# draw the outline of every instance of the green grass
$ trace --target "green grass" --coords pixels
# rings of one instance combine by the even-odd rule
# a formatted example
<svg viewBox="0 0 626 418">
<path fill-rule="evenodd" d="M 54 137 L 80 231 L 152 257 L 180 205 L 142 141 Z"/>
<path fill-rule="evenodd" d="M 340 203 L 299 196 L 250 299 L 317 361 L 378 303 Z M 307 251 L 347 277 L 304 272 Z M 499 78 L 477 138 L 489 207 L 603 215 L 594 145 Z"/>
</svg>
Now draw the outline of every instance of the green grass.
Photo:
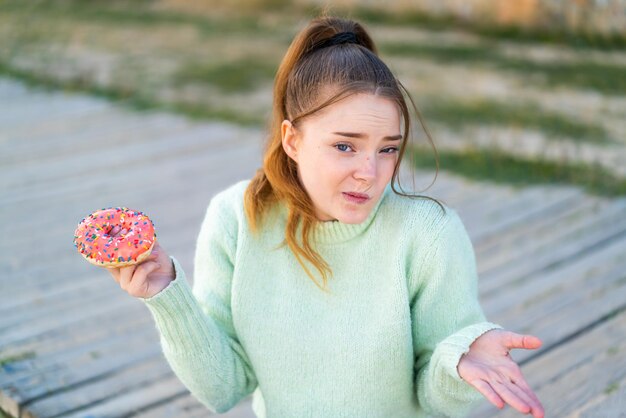
<svg viewBox="0 0 626 418">
<path fill-rule="evenodd" d="M 28 352 L 21 353 L 16 355 L 0 358 L 0 367 L 5 366 L 3 365 L 22 360 L 33 358 L 36 356 L 35 352 L 31 351 L 26 351 Z"/>
<path fill-rule="evenodd" d="M 571 138 L 600 143 L 610 142 L 608 135 L 601 126 L 576 122 L 561 115 L 544 111 L 530 105 L 519 104 L 515 105 L 486 100 L 463 103 L 439 100 L 429 102 L 422 109 L 426 120 L 435 120 L 454 128 L 459 128 L 472 124 L 484 124 L 517 127 L 521 129 L 534 128 L 550 136 Z M 266 120 L 258 115 L 248 115 L 234 110 L 187 103 L 162 103 L 155 100 L 147 94 L 132 89 L 120 87 L 103 88 L 92 86 L 90 82 L 79 79 L 62 82 L 44 75 L 36 75 L 29 72 L 16 70 L 0 63 L 0 74 L 18 78 L 32 85 L 63 89 L 69 91 L 82 91 L 112 100 L 139 110 L 160 109 L 186 115 L 195 119 L 223 120 L 248 126 L 260 125 Z M 273 65 L 260 63 L 251 58 L 241 61 L 220 65 L 203 67 L 189 66 L 178 73 L 175 83 L 208 83 L 216 86 L 226 93 L 230 92 L 250 90 L 264 80 L 271 79 L 275 71 Z"/>
<path fill-rule="evenodd" d="M 240 14 L 235 18 L 226 19 L 217 17 L 199 16 L 191 14 L 151 10 L 147 7 L 153 2 L 149 0 L 117 0 L 109 1 L 49 0 L 31 1 L 27 7 L 22 1 L 10 0 L 0 1 L 0 12 L 12 13 L 15 18 L 24 19 L 25 22 L 37 16 L 45 17 L 46 21 L 53 20 L 86 21 L 94 23 L 102 23 L 116 27 L 125 26 L 144 26 L 148 28 L 159 25 L 192 25 L 205 34 L 251 33 L 258 34 L 265 31 L 257 17 L 251 14 Z"/>
<path fill-rule="evenodd" d="M 575 89 L 592 89 L 607 94 L 619 95 L 626 94 L 626 66 L 592 62 L 587 61 L 571 63 L 563 62 L 537 62 L 527 59 L 509 57 L 499 53 L 496 48 L 488 44 L 479 46 L 460 45 L 452 46 L 443 46 L 408 43 L 383 43 L 379 45 L 381 55 L 417 57 L 424 58 L 447 64 L 466 64 L 492 66 L 499 70 L 512 71 L 525 77 L 531 81 L 551 86 L 560 86 Z"/>
<path fill-rule="evenodd" d="M 166 102 L 160 102 L 151 97 L 129 88 L 117 87 L 105 88 L 93 86 L 87 81 L 80 79 L 76 79 L 68 81 L 61 81 L 48 76 L 15 69 L 0 62 L 0 75 L 19 79 L 31 86 L 51 90 L 62 90 L 70 92 L 84 92 L 113 101 L 120 105 L 139 111 L 152 110 L 161 110 L 181 114 L 193 119 L 226 121 L 246 126 L 257 126 L 265 122 L 263 115 L 249 115 L 226 108 L 215 108 L 205 104 L 199 105 L 187 103 Z"/>
<path fill-rule="evenodd" d="M 598 165 L 566 164 L 537 160 L 529 160 L 496 151 L 491 152 L 472 150 L 460 153 L 447 151 L 440 151 L 440 168 L 480 180 L 487 180 L 505 184 L 522 185 L 545 183 L 559 183 L 582 186 L 592 193 L 603 195 L 614 196 L 626 194 L 626 181 L 617 178 Z M 258 127 L 266 121 L 263 115 L 248 115 L 228 109 L 212 109 L 205 105 L 195 105 L 183 103 L 159 103 L 149 98 L 137 96 L 130 91 L 108 89 L 96 89 L 76 83 L 60 84 L 54 80 L 7 68 L 0 65 L 0 73 L 20 78 L 32 85 L 48 88 L 87 91 L 92 94 L 110 99 L 138 110 L 158 109 L 186 115 L 192 118 L 204 120 L 209 119 L 228 121 L 239 124 Z M 507 115 L 507 110 L 494 110 L 498 105 L 494 103 L 480 103 L 476 105 L 440 104 L 432 106 L 425 114 L 427 120 L 431 117 L 451 123 L 484 122 L 485 119 L 501 123 L 503 116 L 484 116 L 485 114 L 501 112 L 505 115 L 503 120 L 524 122 L 533 115 L 522 112 L 515 116 Z M 536 122 L 535 126 L 548 125 L 553 132 L 565 133 L 573 129 L 568 122 L 544 115 L 545 122 Z M 434 157 L 430 149 L 423 149 L 416 153 L 417 167 L 435 168 Z M 597 133 L 595 128 L 587 128 L 584 132 Z M 452 119 L 459 118 L 458 122 Z"/>
<path fill-rule="evenodd" d="M 611 383 L 605 387 L 604 392 L 607 395 L 609 395 L 619 389 L 619 382 L 613 382 Z"/>
<path fill-rule="evenodd" d="M 607 354 L 611 356 L 618 354 L 620 350 L 619 349 L 617 346 L 612 346 L 607 349 Z"/>
<path fill-rule="evenodd" d="M 562 115 L 544 110 L 529 104 L 518 103 L 512 104 L 488 100 L 482 100 L 464 103 L 460 102 L 436 100 L 438 101 L 429 101 L 421 108 L 426 121 L 433 120 L 443 123 L 452 128 L 459 128 L 468 124 L 497 125 L 525 129 L 535 129 L 544 133 L 549 137 L 565 137 L 580 140 L 587 142 L 604 143 L 613 142 L 603 127 L 590 123 L 580 123 Z"/>
<path fill-rule="evenodd" d="M 0 418 L 13 418 L 13 417 L 7 414 L 1 410 L 0 411 Z"/>
<path fill-rule="evenodd" d="M 406 26 L 437 31 L 459 30 L 483 36 L 484 38 L 501 39 L 523 43 L 547 43 L 561 45 L 566 45 L 573 48 L 588 49 L 619 50 L 626 47 L 626 33 L 603 34 L 580 31 L 572 31 L 555 24 L 549 27 L 541 28 L 524 28 L 514 25 L 499 25 L 465 20 L 452 16 L 435 16 L 417 12 L 406 12 L 399 14 L 387 12 L 379 8 L 360 7 L 346 11 L 340 11 L 340 13 L 361 19 L 368 23 L 398 26 Z"/>
<path fill-rule="evenodd" d="M 248 91 L 256 87 L 262 83 L 272 81 L 277 70 L 277 65 L 265 62 L 261 58 L 247 57 L 239 61 L 214 65 L 198 63 L 187 63 L 175 76 L 175 83 L 179 85 L 187 83 L 206 83 L 214 85 L 225 93 L 241 91 Z"/>
<path fill-rule="evenodd" d="M 456 151 L 438 150 L 439 156 L 439 168 L 467 177 L 472 179 L 516 186 L 527 186 L 535 184 L 562 184 L 582 187 L 592 194 L 603 196 L 621 196 L 626 195 L 626 180 L 618 178 L 599 165 L 593 165 L 578 163 L 556 163 L 541 158 L 535 159 L 530 159 L 514 156 L 499 150 L 486 150 L 472 148 L 462 151 Z M 417 169 L 435 169 L 435 158 L 431 148 L 417 147 L 414 150 L 415 162 Z"/>
</svg>

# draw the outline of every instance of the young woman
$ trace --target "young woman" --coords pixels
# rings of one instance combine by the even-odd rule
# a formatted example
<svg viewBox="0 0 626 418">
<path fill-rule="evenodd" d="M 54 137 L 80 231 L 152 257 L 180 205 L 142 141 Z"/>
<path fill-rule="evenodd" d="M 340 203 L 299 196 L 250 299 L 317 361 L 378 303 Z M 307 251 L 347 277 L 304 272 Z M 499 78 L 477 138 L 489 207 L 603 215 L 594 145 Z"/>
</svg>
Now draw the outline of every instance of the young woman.
<svg viewBox="0 0 626 418">
<path fill-rule="evenodd" d="M 252 179 L 241 181 L 216 194 L 209 204 L 198 237 L 194 263 L 194 282 L 191 288 L 179 263 L 157 244 L 149 260 L 139 265 L 109 270 L 122 289 L 145 302 L 155 321 L 165 356 L 175 373 L 197 399 L 214 412 L 225 412 L 253 392 L 253 409 L 259 418 L 344 417 L 391 417 L 464 416 L 482 396 L 501 409 L 507 403 L 522 413 L 542 418 L 544 409 L 508 353 L 512 348 L 535 349 L 542 343 L 534 336 L 516 334 L 486 320 L 478 300 L 476 265 L 471 241 L 456 211 L 434 199 L 399 193 L 394 186 L 410 132 L 410 115 L 399 82 L 378 56 L 374 43 L 362 25 L 349 19 L 321 16 L 312 20 L 294 39 L 279 68 L 275 79 L 273 123 L 261 167 Z"/>
</svg>

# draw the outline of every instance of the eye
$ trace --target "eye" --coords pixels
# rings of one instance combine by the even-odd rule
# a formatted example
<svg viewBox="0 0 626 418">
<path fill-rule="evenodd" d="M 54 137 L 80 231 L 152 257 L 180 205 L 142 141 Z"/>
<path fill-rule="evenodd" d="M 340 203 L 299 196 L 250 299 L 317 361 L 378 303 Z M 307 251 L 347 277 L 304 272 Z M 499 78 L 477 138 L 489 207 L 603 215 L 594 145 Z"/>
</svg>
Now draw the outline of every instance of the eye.
<svg viewBox="0 0 626 418">
<path fill-rule="evenodd" d="M 342 152 L 346 152 L 347 150 L 343 147 L 352 148 L 352 146 L 348 144 L 340 143 L 339 144 L 335 144 L 334 147 Z M 390 148 L 386 148 L 381 151 L 384 154 L 392 154 L 398 152 L 398 148 L 396 147 L 388 147 Z"/>
<path fill-rule="evenodd" d="M 343 152 L 345 152 L 344 150 L 339 147 L 346 147 L 351 148 L 351 146 L 347 144 L 341 143 L 339 144 L 337 144 L 333 146 Z"/>
</svg>

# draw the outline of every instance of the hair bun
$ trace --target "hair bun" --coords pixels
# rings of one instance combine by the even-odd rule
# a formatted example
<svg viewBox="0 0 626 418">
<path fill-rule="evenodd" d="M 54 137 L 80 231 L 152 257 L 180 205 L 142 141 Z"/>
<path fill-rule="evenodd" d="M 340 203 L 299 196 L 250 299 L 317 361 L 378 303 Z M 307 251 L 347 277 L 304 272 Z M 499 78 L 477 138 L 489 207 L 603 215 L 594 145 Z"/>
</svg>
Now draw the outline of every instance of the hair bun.
<svg viewBox="0 0 626 418">
<path fill-rule="evenodd" d="M 326 39 L 317 42 L 313 44 L 309 50 L 310 52 L 328 47 L 335 45 L 343 44 L 348 43 L 360 44 L 356 34 L 350 31 L 343 31 L 345 32 L 340 32 Z"/>
</svg>

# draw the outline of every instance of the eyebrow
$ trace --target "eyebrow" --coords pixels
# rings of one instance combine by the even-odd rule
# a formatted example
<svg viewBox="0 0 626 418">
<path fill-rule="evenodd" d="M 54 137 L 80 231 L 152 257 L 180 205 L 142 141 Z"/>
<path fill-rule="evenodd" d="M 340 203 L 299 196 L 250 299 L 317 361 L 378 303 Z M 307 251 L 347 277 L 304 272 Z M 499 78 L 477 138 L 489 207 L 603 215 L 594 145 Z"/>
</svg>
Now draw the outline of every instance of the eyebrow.
<svg viewBox="0 0 626 418">
<path fill-rule="evenodd" d="M 347 137 L 351 138 L 355 138 L 362 139 L 366 138 L 366 135 L 362 133 L 342 132 L 333 132 L 333 134 Z M 389 141 L 393 141 L 402 139 L 404 137 L 401 135 L 396 135 L 394 136 L 387 136 L 383 138 L 384 140 Z"/>
</svg>

